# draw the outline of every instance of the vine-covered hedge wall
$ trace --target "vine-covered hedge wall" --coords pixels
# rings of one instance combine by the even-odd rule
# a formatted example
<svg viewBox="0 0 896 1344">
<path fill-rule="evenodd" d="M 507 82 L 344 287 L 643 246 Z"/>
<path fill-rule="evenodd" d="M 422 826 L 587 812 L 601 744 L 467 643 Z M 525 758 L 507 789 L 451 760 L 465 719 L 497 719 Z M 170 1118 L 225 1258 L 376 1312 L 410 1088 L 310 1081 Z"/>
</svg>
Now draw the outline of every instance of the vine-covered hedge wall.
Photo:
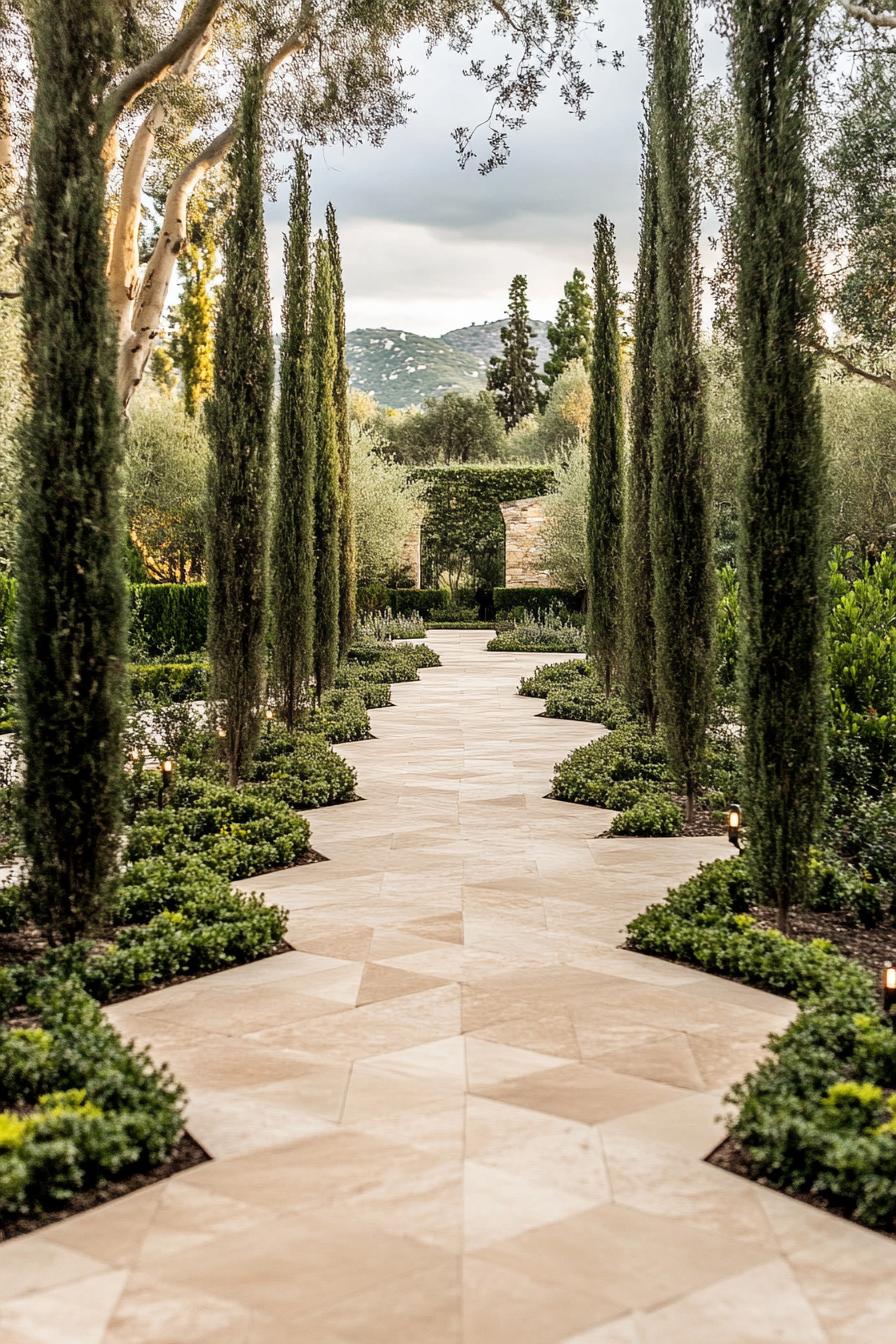
<svg viewBox="0 0 896 1344">
<path fill-rule="evenodd" d="M 472 465 L 413 468 L 408 474 L 423 485 L 426 510 L 422 535 L 422 582 L 425 587 L 436 588 L 443 573 L 458 577 L 469 566 L 469 579 L 474 587 L 491 589 L 504 583 L 504 526 L 499 503 L 551 493 L 555 488 L 555 475 L 551 465 Z"/>
</svg>

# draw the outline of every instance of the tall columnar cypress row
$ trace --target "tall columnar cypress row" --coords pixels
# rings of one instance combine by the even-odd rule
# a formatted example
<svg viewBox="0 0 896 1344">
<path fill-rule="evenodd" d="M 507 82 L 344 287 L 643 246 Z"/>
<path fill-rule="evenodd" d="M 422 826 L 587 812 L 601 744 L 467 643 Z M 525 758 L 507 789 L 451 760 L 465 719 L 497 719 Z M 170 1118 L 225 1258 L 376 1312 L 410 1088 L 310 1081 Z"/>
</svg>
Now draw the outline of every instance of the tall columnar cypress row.
<svg viewBox="0 0 896 1344">
<path fill-rule="evenodd" d="M 634 301 L 632 375 L 629 409 L 629 452 L 626 477 L 622 571 L 622 658 L 623 680 L 628 700 L 655 727 L 657 714 L 655 630 L 653 616 L 653 568 L 650 540 L 650 506 L 652 486 L 652 424 L 655 393 L 654 346 L 656 338 L 657 308 L 657 178 L 648 116 L 644 134 L 641 176 L 641 227 Z"/>
<path fill-rule="evenodd" d="M 696 184 L 696 136 L 694 94 L 698 57 L 693 0 L 648 0 L 654 65 L 649 115 L 656 156 L 658 217 L 657 248 L 657 323 L 655 348 L 656 393 L 653 418 L 653 487 L 651 497 L 651 543 L 653 552 L 658 702 L 671 760 L 687 792 L 689 815 L 693 815 L 712 703 L 715 588 L 712 548 L 710 466 L 705 437 L 704 377 L 699 352 L 698 190 Z"/>
<path fill-rule="evenodd" d="M 52 941 L 69 941 L 94 927 L 101 918 L 115 866 L 120 815 L 126 620 L 123 528 L 120 510 L 121 414 L 115 392 L 115 349 L 107 292 L 102 124 L 96 114 L 115 56 L 117 13 L 108 0 L 40 0 L 30 9 L 36 79 L 31 158 L 31 224 L 23 291 L 30 409 L 23 425 L 17 640 L 18 698 L 25 769 L 22 821 L 28 865 L 28 894 L 34 917 Z"/>
<path fill-rule="evenodd" d="M 316 447 L 310 324 L 312 280 L 309 169 L 306 153 L 298 149 L 291 195 L 289 228 L 284 249 L 283 341 L 281 346 L 277 492 L 272 553 L 272 605 L 273 673 L 282 714 L 289 728 L 294 725 L 303 693 L 313 674 L 314 622 L 314 568 L 315 564 L 314 503 Z"/>
<path fill-rule="evenodd" d="M 620 340 L 618 322 L 618 276 L 613 227 L 603 214 L 595 223 L 593 332 L 591 366 L 592 407 L 589 436 L 589 482 L 587 524 L 588 643 L 592 655 L 609 691 L 616 663 L 620 606 L 619 598 L 622 525 L 623 422 Z"/>
<path fill-rule="evenodd" d="M 735 225 L 739 265 L 738 298 L 746 453 L 740 491 L 741 699 L 745 738 L 746 818 L 749 824 L 748 861 L 758 899 L 777 904 L 780 926 L 786 929 L 789 905 L 805 892 L 808 850 L 816 838 L 823 803 L 825 762 L 825 466 L 815 365 L 806 343 L 814 321 L 816 297 L 808 264 L 809 190 L 804 151 L 808 138 L 809 59 L 812 35 L 819 8 L 816 0 L 734 0 L 732 50 L 738 121 L 738 162 Z"/>
<path fill-rule="evenodd" d="M 587 368 L 590 364 L 592 339 L 592 298 L 585 275 L 580 269 L 576 268 L 570 280 L 565 283 L 563 295 L 558 305 L 555 321 L 548 324 L 547 333 L 552 353 L 544 365 L 544 382 L 549 389 L 571 361 L 581 359 Z"/>
<path fill-rule="evenodd" d="M 340 476 L 339 418 L 334 395 L 337 365 L 333 278 L 326 239 L 320 233 L 316 241 L 311 344 L 313 371 L 317 455 L 315 494 L 315 542 L 316 548 L 314 669 L 318 696 L 334 685 L 339 653 Z"/>
<path fill-rule="evenodd" d="M 230 781 L 236 784 L 256 745 L 265 690 L 265 645 L 268 603 L 270 417 L 274 372 L 263 209 L 261 119 L 263 90 L 259 71 L 254 68 L 248 72 L 241 101 L 237 134 L 232 153 L 232 169 L 236 186 L 234 206 L 224 232 L 224 277 L 219 300 L 213 392 L 206 406 L 210 438 L 208 573 L 209 645 L 212 696 L 219 703 Z"/>
<path fill-rule="evenodd" d="M 526 276 L 516 275 L 512 281 L 509 294 L 509 310 L 508 323 L 501 329 L 502 355 L 492 357 L 487 374 L 487 388 L 493 392 L 497 408 L 509 430 L 537 409 L 539 398 L 537 366 L 537 355 L 529 320 Z"/>
<path fill-rule="evenodd" d="M 356 621 L 357 565 L 354 510 L 351 492 L 351 449 L 348 400 L 349 380 L 346 353 L 345 297 L 340 247 L 334 207 L 328 203 L 326 215 L 327 244 L 334 290 L 334 314 L 336 349 L 336 365 L 334 396 L 337 417 L 340 469 L 340 517 L 339 544 L 340 556 L 339 595 L 340 655 L 345 657 L 352 642 Z"/>
</svg>

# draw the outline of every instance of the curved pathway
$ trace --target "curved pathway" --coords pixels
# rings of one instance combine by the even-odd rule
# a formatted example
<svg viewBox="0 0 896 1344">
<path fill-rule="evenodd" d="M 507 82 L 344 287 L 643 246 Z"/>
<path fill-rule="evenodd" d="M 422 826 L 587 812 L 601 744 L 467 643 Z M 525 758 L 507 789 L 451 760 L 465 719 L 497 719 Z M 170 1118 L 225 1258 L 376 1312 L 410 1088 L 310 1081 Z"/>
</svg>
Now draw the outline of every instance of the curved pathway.
<svg viewBox="0 0 896 1344">
<path fill-rule="evenodd" d="M 331 860 L 251 882 L 288 907 L 295 952 L 146 996 L 111 1010 L 115 1022 L 169 1062 L 190 1091 L 190 1129 L 217 1160 L 0 1249 L 0 1336 L 5 1344 L 556 1344 L 807 1344 L 868 1341 L 896 1320 L 896 1244 L 708 1166 L 701 1160 L 719 1139 L 721 1097 L 793 1012 L 782 999 L 618 949 L 628 918 L 725 848 L 719 840 L 600 839 L 609 814 L 545 799 L 553 763 L 595 733 L 593 726 L 542 719 L 538 702 L 514 696 L 515 683 L 545 657 L 486 654 L 484 633 L 432 633 L 445 665 L 394 691 L 395 707 L 372 714 L 376 740 L 342 748 L 358 769 L 364 802 L 313 813 L 314 842 Z"/>
</svg>

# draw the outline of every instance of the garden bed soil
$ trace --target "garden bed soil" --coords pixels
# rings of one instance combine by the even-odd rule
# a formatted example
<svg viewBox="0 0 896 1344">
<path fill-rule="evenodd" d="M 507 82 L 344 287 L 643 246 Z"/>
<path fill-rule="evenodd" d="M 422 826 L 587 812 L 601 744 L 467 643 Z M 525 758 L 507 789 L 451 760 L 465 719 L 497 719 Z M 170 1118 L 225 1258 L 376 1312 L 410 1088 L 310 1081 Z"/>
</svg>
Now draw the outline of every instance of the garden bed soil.
<svg viewBox="0 0 896 1344">
<path fill-rule="evenodd" d="M 101 1186 L 78 1193 L 55 1209 L 36 1214 L 0 1216 L 0 1243 L 45 1227 L 119 1198 L 210 1160 L 210 1156 L 188 1133 L 184 1133 L 168 1158 L 150 1170 L 133 1172 L 116 1180 L 108 1181 Z"/>
<path fill-rule="evenodd" d="M 877 984 L 881 982 L 883 969 L 888 963 L 896 962 L 896 924 L 889 920 L 875 928 L 868 929 L 848 919 L 844 912 L 820 912 L 793 908 L 790 913 L 788 934 L 795 940 L 805 942 L 818 938 L 826 939 L 847 957 L 861 965 L 871 973 Z M 750 911 L 762 928 L 777 929 L 777 911 L 770 907 L 756 907 Z"/>
<path fill-rule="evenodd" d="M 815 1194 L 782 1189 L 756 1173 L 745 1150 L 735 1139 L 727 1137 L 704 1159 L 707 1163 L 775 1192 L 833 1215 L 891 1239 L 896 1239 L 896 1232 L 878 1227 L 871 1228 L 852 1215 L 849 1211 L 833 1202 Z"/>
</svg>

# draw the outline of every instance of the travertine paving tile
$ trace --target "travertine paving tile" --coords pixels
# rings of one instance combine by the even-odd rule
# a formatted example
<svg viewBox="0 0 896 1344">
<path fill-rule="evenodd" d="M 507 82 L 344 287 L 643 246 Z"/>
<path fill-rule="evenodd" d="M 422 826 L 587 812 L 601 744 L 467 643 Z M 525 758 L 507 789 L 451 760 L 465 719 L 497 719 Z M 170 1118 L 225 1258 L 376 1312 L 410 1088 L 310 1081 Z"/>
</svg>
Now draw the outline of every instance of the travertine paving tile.
<svg viewBox="0 0 896 1344">
<path fill-rule="evenodd" d="M 359 772 L 362 802 L 310 813 L 316 846 L 329 860 L 238 883 L 287 907 L 293 952 L 116 1005 L 108 1017 L 171 1065 L 187 1087 L 189 1124 L 214 1161 L 0 1248 L 0 1339 L 3 1344 L 428 1344 L 864 1344 L 896 1323 L 896 1244 L 710 1166 L 702 1160 L 722 1135 L 723 1094 L 796 1011 L 787 1001 L 620 949 L 629 918 L 728 847 L 718 838 L 651 840 L 600 837 L 611 814 L 546 798 L 554 762 L 601 731 L 593 725 L 543 719 L 540 703 L 514 695 L 519 676 L 563 656 L 485 654 L 486 632 L 433 632 L 444 665 L 393 689 L 394 708 L 372 712 L 374 739 L 339 748 Z"/>
</svg>

